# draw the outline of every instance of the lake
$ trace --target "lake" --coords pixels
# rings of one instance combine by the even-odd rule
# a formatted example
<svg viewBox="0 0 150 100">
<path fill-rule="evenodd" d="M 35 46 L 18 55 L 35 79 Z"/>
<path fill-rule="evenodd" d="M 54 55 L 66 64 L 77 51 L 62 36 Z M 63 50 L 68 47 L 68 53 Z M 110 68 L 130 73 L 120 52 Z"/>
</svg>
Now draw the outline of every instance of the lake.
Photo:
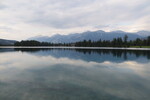
<svg viewBox="0 0 150 100">
<path fill-rule="evenodd" d="M 82 48 L 78 49 L 72 48 L 36 48 L 1 48 L 0 51 L 0 100 L 150 100 L 150 50 L 128 50 L 124 49 L 120 50 L 116 49 L 87 49 Z"/>
</svg>

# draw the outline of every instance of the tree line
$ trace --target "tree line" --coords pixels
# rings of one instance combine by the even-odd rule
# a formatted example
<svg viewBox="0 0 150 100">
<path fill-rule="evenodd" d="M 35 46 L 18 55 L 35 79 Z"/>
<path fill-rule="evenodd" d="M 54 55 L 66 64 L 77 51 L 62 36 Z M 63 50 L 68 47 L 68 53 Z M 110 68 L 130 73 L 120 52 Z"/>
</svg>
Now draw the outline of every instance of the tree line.
<svg viewBox="0 0 150 100">
<path fill-rule="evenodd" d="M 119 38 L 114 38 L 112 41 L 108 40 L 101 40 L 101 39 L 98 41 L 85 40 L 78 42 L 75 43 L 75 46 L 79 46 L 80 48 L 80 46 L 89 47 L 87 46 L 92 47 L 123 47 L 138 46 L 150 46 L 150 36 L 146 37 L 148 38 L 142 39 L 138 38 L 134 40 L 129 40 L 128 42 L 128 36 L 126 35 L 125 34 L 124 38 L 118 37 Z"/>
<path fill-rule="evenodd" d="M 64 46 L 64 44 L 60 43 L 53 43 L 45 42 L 41 42 L 33 40 L 23 40 L 19 42 L 17 42 L 13 45 L 16 46 Z"/>
<path fill-rule="evenodd" d="M 57 43 L 41 42 L 33 40 L 29 40 L 17 42 L 13 45 L 18 46 L 70 46 L 85 47 L 123 47 L 138 46 L 150 46 L 150 36 L 149 36 L 146 38 L 142 39 L 138 38 L 134 40 L 128 40 L 128 36 L 126 35 L 122 38 L 120 37 L 116 38 L 112 39 L 114 40 L 101 40 L 101 39 L 97 41 L 85 40 L 73 43 Z"/>
</svg>

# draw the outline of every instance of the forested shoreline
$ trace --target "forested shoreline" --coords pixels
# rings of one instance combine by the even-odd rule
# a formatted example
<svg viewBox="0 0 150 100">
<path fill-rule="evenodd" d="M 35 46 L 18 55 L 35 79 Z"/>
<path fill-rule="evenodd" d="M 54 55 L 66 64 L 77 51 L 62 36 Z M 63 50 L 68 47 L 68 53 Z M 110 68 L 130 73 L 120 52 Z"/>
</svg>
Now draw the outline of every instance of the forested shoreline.
<svg viewBox="0 0 150 100">
<path fill-rule="evenodd" d="M 150 46 L 150 36 L 149 36 L 146 38 L 142 39 L 138 38 L 134 40 L 128 40 L 128 36 L 126 35 L 125 34 L 124 38 L 118 37 L 119 38 L 114 38 L 114 39 L 110 41 L 111 40 L 101 40 L 101 39 L 97 41 L 85 40 L 73 43 L 57 43 L 41 42 L 33 40 L 26 40 L 18 42 L 15 43 L 14 46 L 68 46 L 83 47 L 124 47 L 139 46 L 139 47 L 146 46 Z"/>
</svg>

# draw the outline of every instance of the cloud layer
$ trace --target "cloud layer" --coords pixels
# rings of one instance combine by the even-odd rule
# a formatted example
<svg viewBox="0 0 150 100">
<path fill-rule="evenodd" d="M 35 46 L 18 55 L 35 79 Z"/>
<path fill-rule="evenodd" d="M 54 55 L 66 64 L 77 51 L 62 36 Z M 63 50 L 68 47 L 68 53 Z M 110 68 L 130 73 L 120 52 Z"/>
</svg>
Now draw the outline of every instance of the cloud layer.
<svg viewBox="0 0 150 100">
<path fill-rule="evenodd" d="M 88 30 L 95 30 L 99 29 L 109 31 L 116 30 L 133 31 L 146 30 L 150 30 L 150 12 L 150 5 L 149 7 L 150 1 L 148 0 L 132 0 L 128 1 L 122 0 L 14 0 L 1 0 L 0 3 L 0 37 L 5 38 L 19 39 L 23 39 L 27 38 L 31 36 L 40 35 L 48 35 L 50 36 L 56 33 L 68 34 L 68 33 L 85 31 Z"/>
</svg>

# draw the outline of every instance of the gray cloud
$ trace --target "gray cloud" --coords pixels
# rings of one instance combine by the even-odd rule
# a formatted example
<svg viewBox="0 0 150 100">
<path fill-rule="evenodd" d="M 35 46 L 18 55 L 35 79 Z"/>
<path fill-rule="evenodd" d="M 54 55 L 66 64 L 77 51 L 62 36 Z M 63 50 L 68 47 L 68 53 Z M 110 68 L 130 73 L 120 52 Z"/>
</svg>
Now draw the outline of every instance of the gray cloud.
<svg viewBox="0 0 150 100">
<path fill-rule="evenodd" d="M 24 34 L 30 32 L 37 32 L 37 30 L 33 28 L 40 28 L 39 32 L 46 32 L 42 30 L 48 29 L 47 30 L 47 32 L 50 32 L 50 30 L 63 30 L 63 33 L 64 32 L 71 29 L 72 30 L 77 28 L 81 28 L 86 30 L 99 29 L 99 28 L 105 30 L 116 30 L 120 29 L 125 31 L 129 31 L 148 30 L 150 29 L 148 21 L 150 17 L 150 5 L 149 7 L 150 1 L 148 0 L 132 0 L 128 1 L 122 0 L 14 0 L 16 1 L 8 0 L 2 0 L 2 4 L 5 5 L 5 9 L 1 9 L 1 4 L 0 6 L 0 19 L 2 26 L 12 27 L 13 24 L 14 31 L 15 30 Z"/>
<path fill-rule="evenodd" d="M 78 1 L 70 2 L 62 2 L 59 0 L 55 1 L 57 2 L 53 2 L 55 6 L 49 7 L 49 5 L 45 6 L 46 9 L 43 8 L 36 10 L 38 12 L 34 12 L 33 17 L 28 20 L 29 22 L 33 23 L 33 22 L 45 25 L 49 25 L 50 27 L 61 28 L 79 27 L 84 26 L 90 26 L 98 24 L 112 24 L 128 21 L 135 21 L 144 16 L 149 15 L 149 11 L 145 11 L 148 9 L 148 1 L 147 1 L 143 3 L 139 2 L 141 4 L 133 4 L 131 5 L 127 3 L 131 3 L 129 2 L 126 3 L 128 4 L 112 3 L 107 2 L 109 3 L 100 4 L 105 1 L 89 1 L 87 4 L 86 2 L 88 1 L 76 2 Z M 79 6 L 73 6 L 71 5 L 76 5 L 79 4 Z M 50 0 L 48 4 L 52 4 Z M 66 6 L 61 6 L 64 5 Z"/>
<path fill-rule="evenodd" d="M 5 8 L 6 6 L 3 4 L 2 3 L 0 0 L 0 10 Z"/>
</svg>

